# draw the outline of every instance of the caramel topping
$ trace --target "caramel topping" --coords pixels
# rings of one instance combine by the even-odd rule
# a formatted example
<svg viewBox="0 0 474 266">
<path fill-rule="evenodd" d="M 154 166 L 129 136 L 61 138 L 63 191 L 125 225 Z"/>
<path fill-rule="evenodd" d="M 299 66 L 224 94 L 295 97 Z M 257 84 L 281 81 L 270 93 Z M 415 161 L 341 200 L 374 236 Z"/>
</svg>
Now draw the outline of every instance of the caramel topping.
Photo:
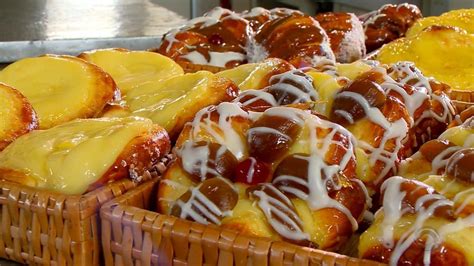
<svg viewBox="0 0 474 266">
<path fill-rule="evenodd" d="M 230 211 L 236 206 L 238 199 L 238 194 L 228 182 L 221 178 L 218 177 L 205 180 L 198 186 L 188 191 L 178 199 L 172 208 L 171 214 L 178 217 L 206 224 L 210 223 L 219 224 L 221 219 L 231 214 Z"/>
<path fill-rule="evenodd" d="M 355 80 L 347 86 L 342 89 L 336 96 L 333 104 L 333 108 L 330 115 L 331 120 L 341 124 L 351 124 L 360 119 L 364 118 L 366 114 L 362 105 L 358 100 L 352 97 L 344 97 L 339 93 L 344 92 L 351 92 L 359 94 L 365 99 L 370 107 L 381 107 L 386 102 L 386 96 L 384 91 L 381 86 L 372 80 L 377 79 L 377 75 L 368 75 L 365 77 L 359 78 Z M 344 115 L 340 112 L 344 112 Z"/>
<path fill-rule="evenodd" d="M 184 170 L 193 176 L 194 182 L 218 176 L 224 177 L 228 179 L 232 179 L 233 172 L 238 163 L 236 158 L 226 147 L 216 143 L 210 143 L 203 141 L 199 141 L 195 143 L 186 143 L 184 148 L 179 153 L 180 160 Z M 206 160 L 201 160 L 203 158 Z"/>
<path fill-rule="evenodd" d="M 444 140 L 436 139 L 435 140 L 431 140 L 423 144 L 420 148 L 420 152 L 428 161 L 432 162 L 440 153 L 444 151 L 448 148 L 453 146 L 455 145 L 448 140 Z M 447 158 L 451 156 L 454 151 L 453 152 L 445 154 L 443 157 Z"/>
<path fill-rule="evenodd" d="M 302 244 L 309 243 L 309 236 L 303 231 L 303 224 L 292 203 L 287 197 L 271 184 L 266 183 L 247 188 L 247 193 L 250 198 L 256 198 L 258 201 L 258 205 L 264 213 L 273 229 L 284 238 L 290 241 Z"/>
<path fill-rule="evenodd" d="M 275 161 L 283 156 L 288 150 L 295 140 L 301 129 L 301 126 L 297 124 L 297 122 L 281 116 L 272 116 L 265 113 L 253 124 L 248 133 L 248 142 L 250 154 L 258 160 L 270 163 Z"/>
<path fill-rule="evenodd" d="M 458 180 L 470 183 L 474 183 L 474 148 L 466 148 L 458 151 L 453 154 L 449 159 L 446 166 L 446 174 Z"/>
</svg>

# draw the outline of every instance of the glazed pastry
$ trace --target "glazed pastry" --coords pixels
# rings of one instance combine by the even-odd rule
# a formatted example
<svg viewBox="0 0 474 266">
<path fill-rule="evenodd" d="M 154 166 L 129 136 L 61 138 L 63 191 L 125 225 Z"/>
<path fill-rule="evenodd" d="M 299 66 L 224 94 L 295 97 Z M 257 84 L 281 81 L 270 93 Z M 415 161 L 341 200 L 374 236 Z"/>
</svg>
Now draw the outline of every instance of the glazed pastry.
<svg viewBox="0 0 474 266">
<path fill-rule="evenodd" d="M 183 74 L 183 70 L 179 65 L 169 58 L 156 53 L 144 51 L 130 51 L 126 49 L 116 49 L 103 49 L 90 51 L 82 53 L 77 57 L 79 57 L 100 67 L 111 75 L 119 88 L 122 95 L 123 96 L 135 87 L 152 82 L 156 82 L 165 80 L 169 78 Z"/>
<path fill-rule="evenodd" d="M 441 26 L 448 26 L 457 27 L 467 31 L 468 33 L 473 34 L 474 32 L 474 25 L 472 22 L 474 19 L 474 9 L 457 9 L 459 10 L 454 10 L 444 13 L 439 16 L 428 17 L 417 20 L 409 29 L 406 33 L 406 37 L 411 37 L 416 35 L 422 31 L 430 26 L 436 25 Z"/>
<path fill-rule="evenodd" d="M 474 134 L 474 118 L 472 115 L 459 125 L 448 129 L 437 139 L 429 141 L 423 144 L 418 152 L 411 157 L 402 162 L 399 174 L 405 177 L 419 180 L 434 187 L 440 193 L 452 200 L 461 195 L 463 191 L 473 190 L 474 172 L 473 164 Z M 470 204 L 474 208 L 474 201 Z"/>
<path fill-rule="evenodd" d="M 231 80 L 236 84 L 241 91 L 252 89 L 258 90 L 263 88 L 269 85 L 269 80 L 273 75 L 283 73 L 290 70 L 295 69 L 293 66 L 284 60 L 276 58 L 270 58 L 258 63 L 252 63 L 246 64 L 230 69 L 222 71 L 216 74 L 218 76 L 227 78 Z"/>
<path fill-rule="evenodd" d="M 271 107 L 261 113 L 246 111 L 237 103 L 224 103 L 200 110 L 192 122 L 186 125 L 176 144 L 177 159 L 164 175 L 158 191 L 158 205 L 161 212 L 206 224 L 217 224 L 250 235 L 280 239 L 299 244 L 327 249 L 337 249 L 357 229 L 365 210 L 370 204 L 364 185 L 355 176 L 355 166 L 354 141 L 350 133 L 341 126 L 313 115 L 309 111 L 288 107 Z"/>
<path fill-rule="evenodd" d="M 403 38 L 386 45 L 380 49 L 377 58 L 382 63 L 394 63 L 400 61 L 411 61 L 422 71 L 424 75 L 433 77 L 439 81 L 448 84 L 452 90 L 461 91 L 465 91 L 470 94 L 474 89 L 474 57 L 474 35 L 469 34 L 462 30 L 448 27 L 436 26 L 432 26 L 427 28 L 415 36 Z"/>
<path fill-rule="evenodd" d="M 20 136 L 38 128 L 38 120 L 36 114 L 28 100 L 17 90 L 0 82 L 0 152 L 13 141 Z"/>
<path fill-rule="evenodd" d="M 114 81 L 110 76 L 97 66 L 75 57 L 67 56 L 46 55 L 41 57 L 23 59 L 8 66 L 0 72 L 0 81 L 15 88 L 23 94 L 32 105 L 38 116 L 40 128 L 46 129 L 77 118 L 86 118 L 95 117 L 100 114 L 107 103 L 120 98 L 120 93 L 116 86 Z"/>
<path fill-rule="evenodd" d="M 404 36 L 406 32 L 416 21 L 422 17 L 421 11 L 414 5 L 405 3 L 397 5 L 389 4 L 383 6 L 378 10 L 366 14 L 360 17 L 363 23 L 365 33 L 366 37 L 365 41 L 367 52 L 371 52 L 392 41 Z"/>
<path fill-rule="evenodd" d="M 225 78 L 219 77 L 207 71 L 201 71 L 194 73 L 177 76 L 164 80 L 151 81 L 145 84 L 139 85 L 135 87 L 124 95 L 119 105 L 112 106 L 106 110 L 103 116 L 114 117 L 137 116 L 148 118 L 154 122 L 164 127 L 169 133 L 171 138 L 174 140 L 182 129 L 185 123 L 193 119 L 194 115 L 203 107 L 225 101 L 231 101 L 238 95 L 238 88 L 229 80 Z"/>
<path fill-rule="evenodd" d="M 247 10 L 241 13 L 241 16 L 247 20 L 248 20 L 251 27 L 254 31 L 258 31 L 259 28 L 267 21 L 295 14 L 303 15 L 303 13 L 297 10 L 290 9 L 284 8 L 274 8 L 270 10 L 260 7 L 256 7 L 249 10 Z"/>
<path fill-rule="evenodd" d="M 275 57 L 283 59 L 289 62 L 297 68 L 313 66 L 320 60 L 328 59 L 334 61 L 335 57 L 331 49 L 328 36 L 316 20 L 309 16 L 303 15 L 299 13 L 293 13 L 290 15 L 284 16 L 268 21 L 259 28 L 255 35 L 255 40 L 254 49 L 261 52 L 254 52 L 249 58 L 249 62 L 257 62 L 268 57 Z"/>
<path fill-rule="evenodd" d="M 438 85 L 444 89 L 441 85 L 424 77 L 412 64 L 405 62 L 400 62 L 391 66 L 387 70 L 381 67 L 376 67 L 369 71 L 364 73 L 343 87 L 336 93 L 331 105 L 329 116 L 331 120 L 348 128 L 358 141 L 357 153 L 358 167 L 357 176 L 362 179 L 372 192 L 377 191 L 379 186 L 384 179 L 395 174 L 401 160 L 417 150 L 421 143 L 430 139 L 435 138 L 444 130 L 451 121 L 454 115 L 454 111 L 448 97 L 440 90 L 433 91 L 432 87 Z M 428 131 L 424 134 L 419 132 Z M 322 99 L 328 101 L 332 99 Z"/>
<path fill-rule="evenodd" d="M 376 213 L 374 223 L 361 236 L 359 244 L 359 253 L 360 257 L 394 265 L 472 265 L 474 261 L 474 254 L 473 250 L 474 244 L 474 210 L 467 205 L 474 197 L 472 188 L 464 197 L 457 197 L 453 200 L 448 199 L 429 186 L 418 181 L 405 179 L 397 176 L 389 179 L 382 185 L 382 195 L 383 207 Z"/>
<path fill-rule="evenodd" d="M 130 177 L 136 179 L 140 178 L 170 150 L 170 143 L 166 131 L 159 126 L 153 124 L 151 120 L 136 117 L 126 118 L 77 119 L 46 130 L 35 130 L 18 138 L 0 153 L 0 175 L 1 179 L 20 184 L 49 190 L 65 194 L 82 194 L 114 180 Z"/>
<path fill-rule="evenodd" d="M 225 68 L 231 68 L 247 62 L 245 47 L 248 43 L 250 28 L 248 21 L 242 18 L 237 14 L 229 10 L 221 8 L 216 8 L 202 16 L 191 20 L 181 27 L 167 33 L 163 38 L 162 44 L 156 51 L 171 58 L 180 64 L 185 64 L 190 63 L 198 65 L 207 65 Z"/>
<path fill-rule="evenodd" d="M 317 91 L 313 88 L 313 81 L 311 77 L 307 75 L 302 71 L 297 69 L 293 69 L 283 73 L 274 75 L 269 78 L 269 85 L 261 90 L 247 90 L 241 93 L 236 99 L 236 101 L 241 102 L 243 110 L 261 112 L 271 107 L 291 105 L 296 106 L 294 105 L 304 106 L 298 104 L 310 104 L 316 102 L 319 98 Z"/>
<path fill-rule="evenodd" d="M 365 41 L 365 36 L 362 24 L 358 18 L 352 13 L 334 13 L 330 12 L 328 13 L 323 13 L 317 14 L 315 18 L 326 32 L 330 40 L 331 48 L 335 55 L 337 62 L 348 63 L 358 60 L 364 57 L 366 52 Z"/>
</svg>

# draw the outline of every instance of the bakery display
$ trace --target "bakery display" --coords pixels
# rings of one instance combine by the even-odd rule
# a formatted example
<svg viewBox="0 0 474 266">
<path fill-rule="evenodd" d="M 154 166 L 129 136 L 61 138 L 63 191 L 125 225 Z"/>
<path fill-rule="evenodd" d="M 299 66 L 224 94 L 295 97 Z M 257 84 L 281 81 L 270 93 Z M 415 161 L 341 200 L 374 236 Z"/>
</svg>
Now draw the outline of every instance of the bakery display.
<svg viewBox="0 0 474 266">
<path fill-rule="evenodd" d="M 108 74 L 98 67 L 83 60 L 75 57 L 67 56 L 48 55 L 39 57 L 22 59 L 8 66 L 0 72 L 0 81 L 15 88 L 26 97 L 33 107 L 37 114 L 40 128 L 46 129 L 77 118 L 86 118 L 95 117 L 100 114 L 105 105 L 120 96 L 120 94 L 113 79 Z"/>
<path fill-rule="evenodd" d="M 13 141 L 20 136 L 27 133 L 32 130 L 38 128 L 38 119 L 35 112 L 27 99 L 20 92 L 13 88 L 2 83 L 0 83 L 0 148 L 0 152 Z"/>
<path fill-rule="evenodd" d="M 362 20 L 366 37 L 365 41 L 367 52 L 371 52 L 381 47 L 381 46 L 404 36 L 407 31 L 416 21 L 422 17 L 421 12 L 417 6 L 408 3 L 398 4 L 399 5 L 388 4 L 375 11 L 363 15 L 359 18 Z"/>
<path fill-rule="evenodd" d="M 166 131 L 158 125 L 153 124 L 150 119 L 136 118 L 114 118 L 82 119 L 71 121 L 49 129 L 33 131 L 18 138 L 0 153 L 0 175 L 3 180 L 66 194 L 82 194 L 106 183 L 123 178 L 138 178 L 142 176 L 170 150 L 170 143 Z"/>
<path fill-rule="evenodd" d="M 132 51 L 120 48 L 102 49 L 84 52 L 76 57 L 53 55 L 24 59 L 7 66 L 0 74 L 0 182 L 32 187 L 36 191 L 52 191 L 60 195 L 86 195 L 110 182 L 122 179 L 143 180 L 157 173 L 163 176 L 152 180 L 160 184 L 139 200 L 153 199 L 149 208 L 159 211 L 132 221 L 136 233 L 123 239 L 116 225 L 112 226 L 113 236 L 139 249 L 142 242 L 156 241 L 156 234 L 135 240 L 155 216 L 162 220 L 157 228 L 166 231 L 169 226 L 173 246 L 191 241 L 186 248 L 192 251 L 210 243 L 235 247 L 243 242 L 262 248 L 254 239 L 271 239 L 269 261 L 316 248 L 394 265 L 474 265 L 473 245 L 474 229 L 474 43 L 472 10 L 454 10 L 436 17 L 422 18 L 420 10 L 411 4 L 388 5 L 358 17 L 351 13 L 308 14 L 285 8 L 264 9 L 260 7 L 239 13 L 218 7 L 165 34 L 159 47 L 146 51 Z M 168 249 L 163 253 L 181 257 L 178 263 L 186 263 L 184 254 Z M 157 250 L 169 248 L 164 235 Z M 166 264 L 160 256 L 152 263 Z M 286 245 L 297 251 L 280 251 Z M 249 255 L 242 262 L 253 264 Z M 216 250 L 206 250 L 214 259 Z M 133 216 L 135 210 L 120 211 Z M 139 256 L 132 252 L 130 263 Z"/>
</svg>

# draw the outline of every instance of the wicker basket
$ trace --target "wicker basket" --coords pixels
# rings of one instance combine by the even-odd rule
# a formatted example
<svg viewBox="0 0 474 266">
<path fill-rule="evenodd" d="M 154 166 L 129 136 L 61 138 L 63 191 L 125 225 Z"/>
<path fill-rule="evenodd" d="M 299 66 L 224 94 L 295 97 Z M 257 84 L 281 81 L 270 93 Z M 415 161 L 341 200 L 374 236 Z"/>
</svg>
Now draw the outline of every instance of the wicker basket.
<svg viewBox="0 0 474 266">
<path fill-rule="evenodd" d="M 99 213 L 101 205 L 131 189 L 137 186 L 131 179 L 124 179 L 106 185 L 83 195 L 72 196 L 41 190 L 4 181 L 0 181 L 0 257 L 22 263 L 48 265 L 99 265 L 101 255 Z"/>
<path fill-rule="evenodd" d="M 375 262 L 353 258 L 333 253 L 302 247 L 279 241 L 272 241 L 268 239 L 244 236 L 234 231 L 223 229 L 216 226 L 207 226 L 146 210 L 154 207 L 156 185 L 158 184 L 158 179 L 149 181 L 106 204 L 101 208 L 102 230 L 102 243 L 106 265 L 250 265 L 353 265 L 383 265 Z"/>
</svg>

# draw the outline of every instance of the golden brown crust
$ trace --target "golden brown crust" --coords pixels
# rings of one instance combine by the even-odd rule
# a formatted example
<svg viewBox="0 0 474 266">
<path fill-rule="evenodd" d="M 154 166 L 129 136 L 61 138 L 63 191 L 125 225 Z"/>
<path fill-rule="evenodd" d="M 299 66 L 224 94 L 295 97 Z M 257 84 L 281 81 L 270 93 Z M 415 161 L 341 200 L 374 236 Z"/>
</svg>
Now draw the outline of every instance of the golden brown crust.
<svg viewBox="0 0 474 266">
<path fill-rule="evenodd" d="M 89 186 L 88 192 L 109 182 L 129 177 L 133 179 L 143 176 L 147 171 L 151 170 L 153 166 L 159 162 L 161 158 L 168 154 L 171 148 L 171 146 L 168 134 L 163 128 L 157 125 L 154 125 L 155 129 L 148 133 L 138 136 L 131 140 L 117 158 L 114 163 L 101 178 Z"/>
<path fill-rule="evenodd" d="M 169 153 L 171 146 L 167 132 L 161 126 L 155 125 L 153 130 L 145 132 L 141 135 L 134 138 L 126 145 L 115 161 L 101 177 L 89 186 L 86 192 L 91 191 L 110 182 L 124 178 L 129 178 L 136 179 L 141 177 L 165 156 Z M 19 184 L 33 187 L 37 185 L 37 180 L 33 177 L 28 175 L 23 172 L 12 169 L 0 168 L 0 179 Z"/>
<path fill-rule="evenodd" d="M 0 119 L 4 123 L 9 123 L 0 133 L 0 152 L 10 143 L 20 136 L 39 127 L 37 116 L 33 108 L 27 99 L 17 90 L 5 84 L 0 83 L 0 90 L 10 97 L 5 100 L 11 103 L 11 108 L 5 107 L 9 109 L 5 113 L 1 112 L 2 116 Z"/>
<path fill-rule="evenodd" d="M 212 80 L 210 85 L 211 89 L 208 91 L 212 92 L 201 102 L 195 102 L 194 105 L 188 108 L 184 112 L 180 111 L 181 115 L 177 116 L 174 122 L 174 127 L 168 131 L 169 135 L 172 140 L 176 139 L 182 130 L 185 124 L 193 119 L 194 115 L 201 109 L 206 106 L 214 105 L 219 103 L 224 102 L 232 101 L 238 94 L 238 88 L 233 82 L 226 78 L 217 77 Z"/>
</svg>

